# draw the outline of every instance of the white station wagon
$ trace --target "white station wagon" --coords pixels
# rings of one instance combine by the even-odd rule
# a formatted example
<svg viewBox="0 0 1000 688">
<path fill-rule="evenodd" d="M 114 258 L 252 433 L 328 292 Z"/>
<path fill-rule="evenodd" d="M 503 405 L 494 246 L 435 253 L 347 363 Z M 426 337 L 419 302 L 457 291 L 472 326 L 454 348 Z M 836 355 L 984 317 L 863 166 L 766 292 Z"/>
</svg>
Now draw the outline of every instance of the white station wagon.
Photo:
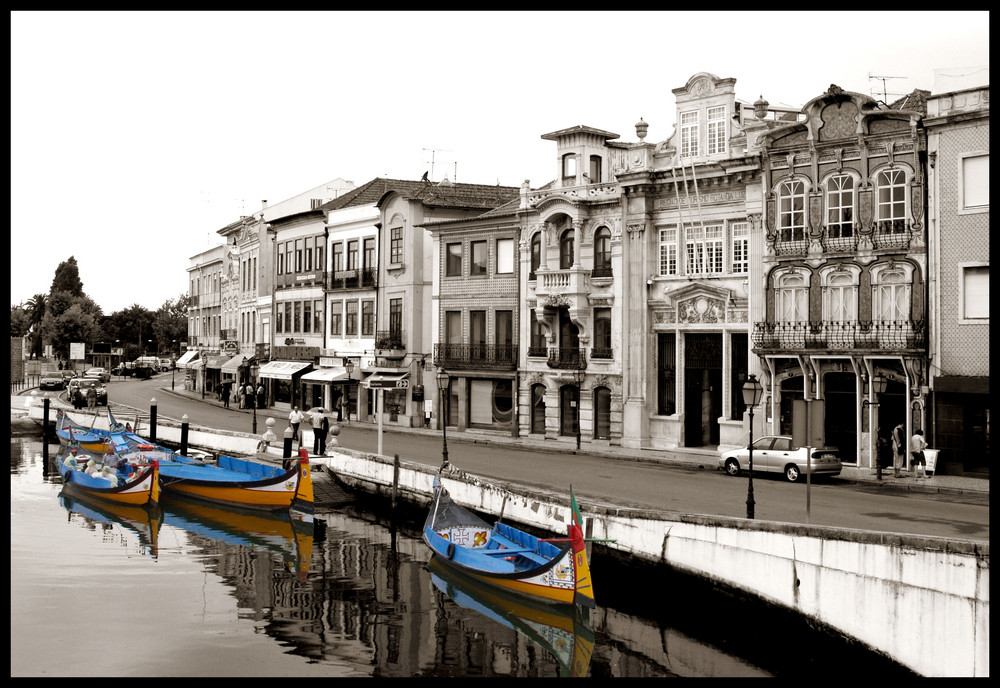
<svg viewBox="0 0 1000 688">
<path fill-rule="evenodd" d="M 783 473 L 787 480 L 795 482 L 808 472 L 813 476 L 835 476 L 841 473 L 841 462 L 838 449 L 833 447 L 811 448 L 811 456 L 808 461 L 805 447 L 793 448 L 792 438 L 788 436 L 765 436 L 753 441 L 753 472 L 770 473 Z M 744 448 L 723 452 L 719 459 L 719 465 L 728 475 L 737 476 L 744 470 L 749 470 L 749 448 Z"/>
</svg>

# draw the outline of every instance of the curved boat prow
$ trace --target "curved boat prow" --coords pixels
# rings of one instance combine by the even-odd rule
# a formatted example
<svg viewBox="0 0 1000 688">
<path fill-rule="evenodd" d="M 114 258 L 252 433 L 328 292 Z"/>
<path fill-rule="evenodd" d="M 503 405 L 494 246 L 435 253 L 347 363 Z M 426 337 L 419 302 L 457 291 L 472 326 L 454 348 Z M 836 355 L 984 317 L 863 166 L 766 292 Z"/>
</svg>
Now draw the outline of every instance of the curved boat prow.
<svg viewBox="0 0 1000 688">
<path fill-rule="evenodd" d="M 298 464 L 299 478 L 297 490 L 290 509 L 311 516 L 315 513 L 313 483 L 311 477 L 311 470 L 308 458 L 298 458 Z"/>
<path fill-rule="evenodd" d="M 571 544 L 574 560 L 575 584 L 574 603 L 590 608 L 596 608 L 591 574 L 588 560 L 584 535 L 582 518 L 573 492 L 571 487 L 572 522 L 566 527 Z"/>
<path fill-rule="evenodd" d="M 152 471 L 152 478 L 153 482 L 148 505 L 154 509 L 158 507 L 160 496 L 159 462 L 157 459 L 156 459 L 151 459 Z"/>
</svg>

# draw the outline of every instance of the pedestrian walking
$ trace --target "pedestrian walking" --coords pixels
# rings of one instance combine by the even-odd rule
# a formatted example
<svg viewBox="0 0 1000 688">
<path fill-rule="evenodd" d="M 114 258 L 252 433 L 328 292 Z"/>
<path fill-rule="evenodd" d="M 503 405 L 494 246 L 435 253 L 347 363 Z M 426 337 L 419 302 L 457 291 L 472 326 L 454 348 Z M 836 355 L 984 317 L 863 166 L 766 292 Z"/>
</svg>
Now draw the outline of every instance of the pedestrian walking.
<svg viewBox="0 0 1000 688">
<path fill-rule="evenodd" d="M 923 431 L 918 429 L 911 438 L 910 443 L 910 450 L 912 458 L 912 464 L 915 474 L 921 476 L 925 476 L 926 464 L 924 449 L 928 446 L 923 436 Z"/>
<path fill-rule="evenodd" d="M 894 457 L 893 462 L 894 472 L 894 476 L 898 478 L 904 477 L 900 472 L 903 466 L 904 456 L 906 448 L 905 435 L 905 430 L 903 424 L 899 423 L 893 430 L 891 435 L 892 441 L 892 446 Z"/>
<path fill-rule="evenodd" d="M 316 455 L 321 455 L 325 452 L 326 438 L 329 428 L 329 423 L 325 413 L 325 409 L 318 407 L 313 410 L 310 420 L 313 428 L 314 443 L 313 441 L 313 453 Z"/>
<path fill-rule="evenodd" d="M 289 422 L 292 432 L 293 441 L 298 442 L 301 447 L 301 442 L 299 436 L 299 430 L 300 424 L 303 418 L 303 414 L 299 410 L 297 406 L 293 406 L 293 408 L 289 415 Z"/>
<path fill-rule="evenodd" d="M 228 382 L 222 386 L 222 396 L 225 409 L 226 408 L 230 408 L 231 386 Z"/>
<path fill-rule="evenodd" d="M 92 410 L 96 410 L 97 393 L 96 392 L 95 387 L 91 386 L 87 388 L 86 396 L 87 404 L 87 408 Z"/>
<path fill-rule="evenodd" d="M 336 395 L 333 401 L 333 408 L 337 415 L 337 421 L 341 423 L 343 419 L 342 415 L 343 408 L 343 394 L 335 393 Z"/>
<path fill-rule="evenodd" d="M 241 384 L 238 389 L 239 393 L 240 409 L 246 409 L 246 400 L 245 387 Z"/>
<path fill-rule="evenodd" d="M 256 394 L 257 408 L 262 410 L 265 406 L 264 401 L 264 388 L 261 382 L 258 382 L 256 390 Z"/>
</svg>

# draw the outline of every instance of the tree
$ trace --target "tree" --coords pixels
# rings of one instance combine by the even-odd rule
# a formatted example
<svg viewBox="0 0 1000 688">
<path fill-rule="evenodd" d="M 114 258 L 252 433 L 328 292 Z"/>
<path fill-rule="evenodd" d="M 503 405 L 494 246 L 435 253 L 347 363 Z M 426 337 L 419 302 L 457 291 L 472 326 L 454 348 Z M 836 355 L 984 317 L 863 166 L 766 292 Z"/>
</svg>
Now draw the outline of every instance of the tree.
<svg viewBox="0 0 1000 688">
<path fill-rule="evenodd" d="M 155 314 L 152 328 L 160 352 L 168 352 L 174 354 L 179 354 L 180 342 L 186 340 L 188 324 L 187 319 L 188 304 L 189 296 L 182 294 L 176 301 L 168 299 Z"/>
<path fill-rule="evenodd" d="M 61 358 L 69 358 L 70 344 L 74 342 L 92 343 L 99 334 L 98 321 L 100 310 L 92 300 L 85 296 L 73 297 L 63 292 L 58 292 L 53 295 L 53 301 L 59 300 L 60 309 L 49 309 L 42 324 L 41 330 L 43 337 L 51 343 L 55 355 Z M 62 306 L 65 299 L 66 305 Z"/>
<path fill-rule="evenodd" d="M 31 341 L 29 349 L 30 356 L 36 358 L 41 357 L 43 348 L 43 341 L 41 333 L 41 326 L 47 310 L 48 298 L 46 294 L 36 294 L 26 303 L 26 310 L 29 320 L 31 336 Z"/>
<path fill-rule="evenodd" d="M 21 337 L 28 334 L 31 324 L 29 316 L 23 306 L 19 305 L 11 305 L 11 337 Z"/>
<path fill-rule="evenodd" d="M 59 264 L 55 272 L 55 275 L 50 290 L 50 295 L 59 291 L 67 292 L 74 296 L 84 296 L 83 285 L 79 275 L 79 269 L 75 257 L 71 256 L 69 259 Z"/>
</svg>

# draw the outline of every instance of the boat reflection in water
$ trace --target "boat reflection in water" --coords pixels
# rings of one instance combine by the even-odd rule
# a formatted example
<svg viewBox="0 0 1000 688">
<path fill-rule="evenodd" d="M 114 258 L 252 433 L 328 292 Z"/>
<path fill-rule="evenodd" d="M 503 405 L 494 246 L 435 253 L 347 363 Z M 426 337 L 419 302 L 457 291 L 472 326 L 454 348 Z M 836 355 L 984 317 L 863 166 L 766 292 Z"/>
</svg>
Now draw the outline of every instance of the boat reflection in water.
<svg viewBox="0 0 1000 688">
<path fill-rule="evenodd" d="M 280 555 L 287 571 L 293 574 L 299 582 L 306 582 L 313 550 L 314 523 L 311 517 L 301 519 L 293 518 L 286 512 L 270 512 L 229 507 L 173 496 L 162 503 L 164 523 L 200 536 L 228 544 L 248 547 L 256 551 L 266 551 Z"/>
<path fill-rule="evenodd" d="M 60 504 L 69 512 L 69 520 L 74 521 L 74 515 L 82 516 L 87 524 L 99 524 L 103 527 L 108 528 L 116 524 L 137 537 L 140 550 L 156 561 L 158 554 L 158 541 L 162 518 L 159 509 L 118 503 L 90 497 L 80 493 L 69 494 L 64 488 L 59 495 Z"/>
<path fill-rule="evenodd" d="M 477 612 L 520 633 L 550 653 L 559 663 L 561 676 L 586 677 L 596 640 L 590 622 L 590 609 L 579 605 L 559 605 L 536 603 L 522 596 L 509 595 L 497 588 L 463 575 L 440 561 L 435 555 L 427 565 L 433 585 L 460 606 Z"/>
</svg>

